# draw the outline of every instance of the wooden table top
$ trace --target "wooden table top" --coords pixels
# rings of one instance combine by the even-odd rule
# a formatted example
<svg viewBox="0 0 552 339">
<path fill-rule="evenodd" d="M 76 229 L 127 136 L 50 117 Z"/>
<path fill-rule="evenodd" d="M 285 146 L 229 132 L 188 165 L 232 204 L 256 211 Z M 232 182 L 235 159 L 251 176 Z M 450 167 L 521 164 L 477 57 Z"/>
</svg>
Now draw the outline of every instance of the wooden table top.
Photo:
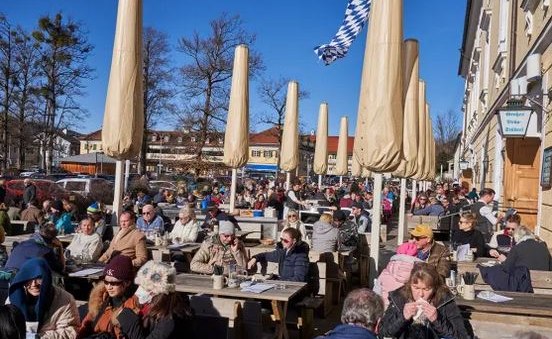
<svg viewBox="0 0 552 339">
<path fill-rule="evenodd" d="M 184 246 L 176 248 L 172 248 L 160 246 L 151 245 L 147 245 L 147 249 L 150 250 L 164 250 L 176 252 L 191 253 L 195 253 L 201 247 L 201 243 L 189 243 Z"/>
<path fill-rule="evenodd" d="M 528 293 L 496 291 L 497 294 L 513 298 L 513 300 L 497 303 L 478 298 L 474 300 L 466 300 L 461 297 L 456 298 L 456 302 L 461 309 L 473 311 L 495 313 L 534 316 L 541 316 L 552 318 L 552 295 L 547 295 Z"/>
<path fill-rule="evenodd" d="M 219 290 L 212 289 L 212 277 L 207 275 L 189 274 L 183 273 L 176 276 L 176 291 L 180 292 L 210 294 L 220 296 L 232 297 L 242 299 L 254 299 L 267 300 L 288 301 L 300 291 L 306 287 L 307 283 L 283 281 L 266 281 L 266 283 L 278 285 L 281 284 L 285 284 L 286 288 L 284 289 L 279 289 L 273 288 L 262 293 L 242 292 L 239 287 L 233 288 L 226 287 Z"/>
</svg>

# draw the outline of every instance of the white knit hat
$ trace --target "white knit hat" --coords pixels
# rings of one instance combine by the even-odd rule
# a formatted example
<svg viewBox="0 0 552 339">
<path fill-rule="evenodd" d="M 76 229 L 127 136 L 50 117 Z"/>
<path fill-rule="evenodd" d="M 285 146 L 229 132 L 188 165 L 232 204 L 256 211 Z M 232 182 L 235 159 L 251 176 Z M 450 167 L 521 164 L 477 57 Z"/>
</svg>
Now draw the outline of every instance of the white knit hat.
<svg viewBox="0 0 552 339">
<path fill-rule="evenodd" d="M 155 295 L 164 294 L 168 294 L 175 291 L 175 284 L 176 272 L 175 268 L 169 265 L 150 260 L 140 268 L 134 281 L 138 285 L 147 291 Z"/>
<path fill-rule="evenodd" d="M 233 223 L 229 221 L 225 220 L 221 220 L 219 223 L 219 234 L 226 234 L 226 235 L 235 233 L 235 227 Z"/>
</svg>

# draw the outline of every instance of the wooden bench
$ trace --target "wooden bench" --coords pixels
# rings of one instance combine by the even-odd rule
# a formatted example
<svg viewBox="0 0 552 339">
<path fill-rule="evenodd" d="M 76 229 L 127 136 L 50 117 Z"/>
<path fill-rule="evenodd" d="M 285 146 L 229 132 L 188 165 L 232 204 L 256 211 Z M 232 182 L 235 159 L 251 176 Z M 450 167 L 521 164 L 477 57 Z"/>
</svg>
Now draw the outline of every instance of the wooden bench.
<svg viewBox="0 0 552 339">
<path fill-rule="evenodd" d="M 513 298 L 513 300 L 497 303 L 477 298 L 474 300 L 465 300 L 460 297 L 456 298 L 456 302 L 465 318 L 470 320 L 477 333 L 476 322 L 492 322 L 501 335 L 505 335 L 508 330 L 510 325 L 520 325 L 532 330 L 536 328 L 546 328 L 550 330 L 548 335 L 552 334 L 552 295 L 540 295 L 528 293 L 504 292 L 497 292 L 498 294 Z"/>
<path fill-rule="evenodd" d="M 190 305 L 196 315 L 200 316 L 217 317 L 228 318 L 228 329 L 227 338 L 241 338 L 241 300 L 224 298 L 220 298 L 201 295 L 195 295 L 190 297 Z M 206 332 L 204 330 L 200 333 Z"/>
</svg>

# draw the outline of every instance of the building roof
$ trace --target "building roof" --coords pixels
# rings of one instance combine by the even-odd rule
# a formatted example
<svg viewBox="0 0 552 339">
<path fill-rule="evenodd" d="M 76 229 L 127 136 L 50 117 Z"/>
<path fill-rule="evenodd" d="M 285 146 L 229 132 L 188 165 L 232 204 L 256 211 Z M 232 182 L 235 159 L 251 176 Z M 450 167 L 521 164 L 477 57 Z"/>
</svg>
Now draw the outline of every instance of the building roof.
<svg viewBox="0 0 552 339">
<path fill-rule="evenodd" d="M 331 154 L 336 154 L 337 152 L 338 144 L 339 140 L 339 136 L 328 136 L 328 153 Z M 349 135 L 347 145 L 347 154 L 352 156 L 353 152 L 354 142 L 354 137 Z"/>
<path fill-rule="evenodd" d="M 89 164 L 100 163 L 100 162 L 105 164 L 109 163 L 116 164 L 116 159 L 110 157 L 102 153 L 86 153 L 88 154 L 83 154 L 66 157 L 61 159 L 61 163 L 76 163 Z"/>
<path fill-rule="evenodd" d="M 101 141 L 102 130 L 100 128 L 99 130 L 92 132 L 81 137 L 80 139 L 86 141 Z"/>
<path fill-rule="evenodd" d="M 249 139 L 250 144 L 255 145 L 264 145 L 271 144 L 278 145 L 278 141 L 279 129 L 276 125 L 266 130 L 256 133 L 251 133 Z"/>
</svg>

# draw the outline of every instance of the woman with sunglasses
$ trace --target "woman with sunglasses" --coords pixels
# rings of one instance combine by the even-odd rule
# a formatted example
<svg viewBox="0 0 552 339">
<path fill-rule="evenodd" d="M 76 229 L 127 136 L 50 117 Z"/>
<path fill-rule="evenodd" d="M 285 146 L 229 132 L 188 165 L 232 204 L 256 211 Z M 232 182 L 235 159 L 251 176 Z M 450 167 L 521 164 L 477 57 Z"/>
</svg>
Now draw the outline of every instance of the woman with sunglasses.
<svg viewBox="0 0 552 339">
<path fill-rule="evenodd" d="M 8 303 L 15 305 L 24 314 L 26 325 L 26 329 L 28 333 L 37 333 L 39 338 L 75 338 L 80 324 L 80 319 L 75 300 L 72 295 L 61 288 L 53 285 L 51 271 L 46 261 L 41 258 L 34 258 L 26 261 L 22 266 L 14 278 L 9 288 L 9 299 Z"/>
<path fill-rule="evenodd" d="M 487 252 L 483 235 L 479 230 L 475 229 L 477 218 L 474 214 L 470 213 L 463 213 L 460 218 L 459 225 L 459 230 L 455 230 L 452 235 L 451 243 L 458 245 L 462 245 L 469 244 L 472 251 L 475 250 L 474 254 L 476 258 L 479 257 L 485 257 L 487 254 Z"/>
<path fill-rule="evenodd" d="M 299 217 L 299 213 L 297 210 L 291 209 L 288 212 L 287 217 L 283 224 L 283 228 L 280 236 L 282 237 L 283 235 L 283 231 L 289 228 L 293 228 L 299 231 L 301 236 L 301 239 L 306 240 L 307 238 L 307 234 L 306 229 L 304 225 L 301 221 Z"/>
<path fill-rule="evenodd" d="M 133 296 L 135 288 L 133 284 L 134 276 L 134 269 L 132 261 L 129 257 L 122 255 L 116 255 L 105 267 L 103 273 L 103 281 L 99 282 L 93 289 L 90 295 L 88 306 L 88 311 L 78 332 L 78 338 L 112 338 L 121 339 L 125 337 L 118 324 L 115 319 L 119 312 L 124 308 L 128 308 L 134 310 L 138 310 L 138 306 L 137 298 Z"/>
<path fill-rule="evenodd" d="M 406 284 L 402 287 L 389 293 L 389 306 L 380 322 L 380 336 L 398 338 L 414 338 L 418 339 L 427 338 L 435 339 L 440 338 L 470 338 L 464 324 L 463 318 L 453 296 L 434 267 L 426 263 L 416 263 Z"/>
<path fill-rule="evenodd" d="M 301 240 L 301 236 L 298 230 L 294 228 L 287 228 L 282 233 L 281 241 L 282 247 L 270 252 L 260 253 L 254 256 L 247 264 L 249 270 L 253 269 L 259 261 L 263 266 L 268 261 L 278 263 L 278 280 L 306 282 L 308 277 L 309 257 L 308 259 L 309 246 Z"/>
</svg>

